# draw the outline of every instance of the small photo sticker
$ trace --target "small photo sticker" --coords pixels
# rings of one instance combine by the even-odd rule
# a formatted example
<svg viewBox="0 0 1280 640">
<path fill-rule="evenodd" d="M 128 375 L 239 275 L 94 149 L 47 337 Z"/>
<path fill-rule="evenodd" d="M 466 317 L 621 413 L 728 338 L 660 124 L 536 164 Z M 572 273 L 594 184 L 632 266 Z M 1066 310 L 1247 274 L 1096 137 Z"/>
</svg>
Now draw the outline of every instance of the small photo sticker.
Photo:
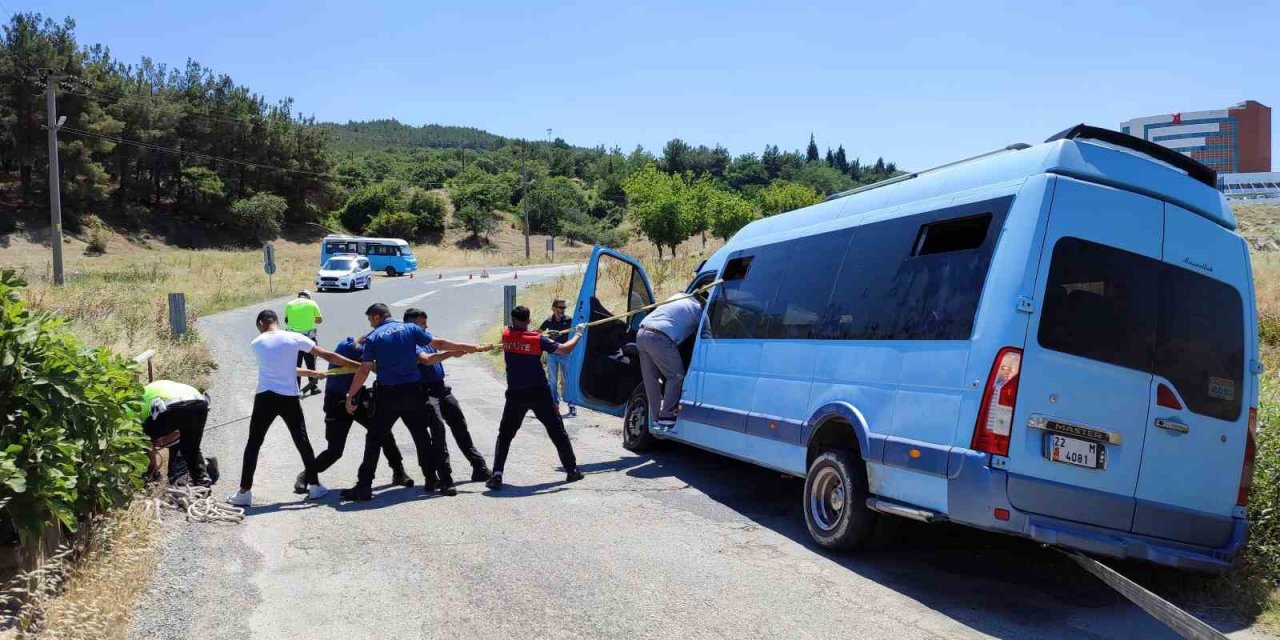
<svg viewBox="0 0 1280 640">
<path fill-rule="evenodd" d="M 1215 377 L 1209 377 L 1208 394 L 1211 397 L 1226 400 L 1234 400 L 1235 396 L 1235 386 L 1233 380 Z"/>
</svg>

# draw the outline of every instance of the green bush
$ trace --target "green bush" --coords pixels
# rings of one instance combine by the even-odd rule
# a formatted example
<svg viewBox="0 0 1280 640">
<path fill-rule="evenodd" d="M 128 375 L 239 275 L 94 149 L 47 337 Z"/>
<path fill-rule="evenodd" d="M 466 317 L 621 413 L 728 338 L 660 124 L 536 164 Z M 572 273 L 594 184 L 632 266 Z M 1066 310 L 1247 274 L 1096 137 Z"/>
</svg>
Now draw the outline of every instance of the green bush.
<svg viewBox="0 0 1280 640">
<path fill-rule="evenodd" d="M 397 186 L 386 182 L 382 182 L 365 186 L 358 189 L 351 195 L 340 215 L 340 219 L 344 227 L 354 233 L 361 233 L 366 231 L 366 227 L 373 218 L 383 213 L 392 211 L 399 190 Z"/>
<path fill-rule="evenodd" d="M 365 233 L 370 236 L 390 238 L 412 239 L 415 235 L 419 220 L 414 214 L 406 212 L 396 212 L 392 213 L 382 213 L 373 218 L 365 228 Z"/>
<path fill-rule="evenodd" d="M 472 204 L 468 204 L 461 207 L 455 214 L 455 220 L 475 237 L 482 234 L 486 236 L 498 226 L 498 218 L 493 212 Z"/>
<path fill-rule="evenodd" d="M 419 188 L 414 187 L 407 190 L 403 198 L 403 209 L 414 215 L 417 219 L 417 235 L 422 236 L 430 234 L 443 232 L 445 228 L 446 204 L 442 197 Z"/>
<path fill-rule="evenodd" d="M 288 204 L 283 197 L 267 193 L 259 193 L 249 198 L 235 201 L 230 208 L 229 226 L 245 238 L 259 242 L 271 240 L 279 236 Z"/>
<path fill-rule="evenodd" d="M 34 541 L 46 526 L 58 521 L 73 531 L 88 514 L 125 505 L 142 485 L 148 442 L 140 427 L 142 390 L 132 363 L 102 348 L 90 349 L 71 333 L 64 320 L 48 312 L 29 310 L 21 300 L 21 290 L 27 285 L 10 270 L 0 272 L 0 499 L 24 541 Z"/>
</svg>

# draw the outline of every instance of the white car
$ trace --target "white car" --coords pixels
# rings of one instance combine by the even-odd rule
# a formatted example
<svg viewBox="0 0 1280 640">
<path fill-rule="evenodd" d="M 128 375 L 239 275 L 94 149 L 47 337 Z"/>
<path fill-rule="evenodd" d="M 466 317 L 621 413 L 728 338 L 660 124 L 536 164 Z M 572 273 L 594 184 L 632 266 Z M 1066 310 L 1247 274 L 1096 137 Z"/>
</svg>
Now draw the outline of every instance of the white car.
<svg viewBox="0 0 1280 640">
<path fill-rule="evenodd" d="M 316 275 L 315 284 L 317 291 L 328 289 L 341 289 L 350 291 L 362 288 L 367 289 L 371 287 L 372 273 L 369 260 L 365 257 L 354 254 L 339 254 L 331 257 L 321 268 Z"/>
</svg>

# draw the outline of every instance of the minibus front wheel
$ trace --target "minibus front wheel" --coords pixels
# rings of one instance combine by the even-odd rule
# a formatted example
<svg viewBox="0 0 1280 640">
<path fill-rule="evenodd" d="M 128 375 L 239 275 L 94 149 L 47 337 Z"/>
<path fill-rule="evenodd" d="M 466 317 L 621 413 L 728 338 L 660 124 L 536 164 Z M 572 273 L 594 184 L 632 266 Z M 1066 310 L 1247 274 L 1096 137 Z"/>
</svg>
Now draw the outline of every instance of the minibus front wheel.
<svg viewBox="0 0 1280 640">
<path fill-rule="evenodd" d="M 866 507 L 869 491 L 865 466 L 854 451 L 843 449 L 829 449 L 821 453 L 813 460 L 806 477 L 803 508 L 807 527 L 812 537 L 820 546 L 830 549 L 854 549 L 869 541 L 877 515 Z"/>
<path fill-rule="evenodd" d="M 651 433 L 649 429 L 650 424 L 647 397 L 642 384 L 631 393 L 624 415 L 623 436 L 623 444 L 624 448 L 631 451 L 640 452 L 651 450 L 656 446 L 657 440 Z"/>
</svg>

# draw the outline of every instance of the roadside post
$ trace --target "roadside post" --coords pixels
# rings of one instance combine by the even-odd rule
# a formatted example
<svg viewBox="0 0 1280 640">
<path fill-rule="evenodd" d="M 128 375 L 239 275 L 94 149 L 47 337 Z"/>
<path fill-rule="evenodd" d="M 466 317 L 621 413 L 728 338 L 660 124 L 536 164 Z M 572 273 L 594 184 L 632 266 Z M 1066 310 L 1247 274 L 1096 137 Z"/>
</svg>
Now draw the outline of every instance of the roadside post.
<svg viewBox="0 0 1280 640">
<path fill-rule="evenodd" d="M 516 305 L 516 299 L 517 285 L 504 285 L 504 295 L 503 316 L 502 321 L 505 327 L 510 321 L 511 313 Z"/>
<path fill-rule="evenodd" d="M 549 255 L 552 262 L 554 262 L 554 258 L 555 244 L 554 237 L 550 237 L 546 239 L 546 251 Z"/>
<path fill-rule="evenodd" d="M 263 267 L 265 272 L 268 276 L 269 284 L 269 292 L 273 293 L 273 275 L 276 271 L 276 266 L 274 258 L 274 246 L 270 243 L 265 243 L 263 247 Z"/>
<path fill-rule="evenodd" d="M 180 340 L 185 335 L 186 321 L 185 296 L 183 293 L 169 293 L 168 298 L 170 333 L 173 340 Z"/>
</svg>

